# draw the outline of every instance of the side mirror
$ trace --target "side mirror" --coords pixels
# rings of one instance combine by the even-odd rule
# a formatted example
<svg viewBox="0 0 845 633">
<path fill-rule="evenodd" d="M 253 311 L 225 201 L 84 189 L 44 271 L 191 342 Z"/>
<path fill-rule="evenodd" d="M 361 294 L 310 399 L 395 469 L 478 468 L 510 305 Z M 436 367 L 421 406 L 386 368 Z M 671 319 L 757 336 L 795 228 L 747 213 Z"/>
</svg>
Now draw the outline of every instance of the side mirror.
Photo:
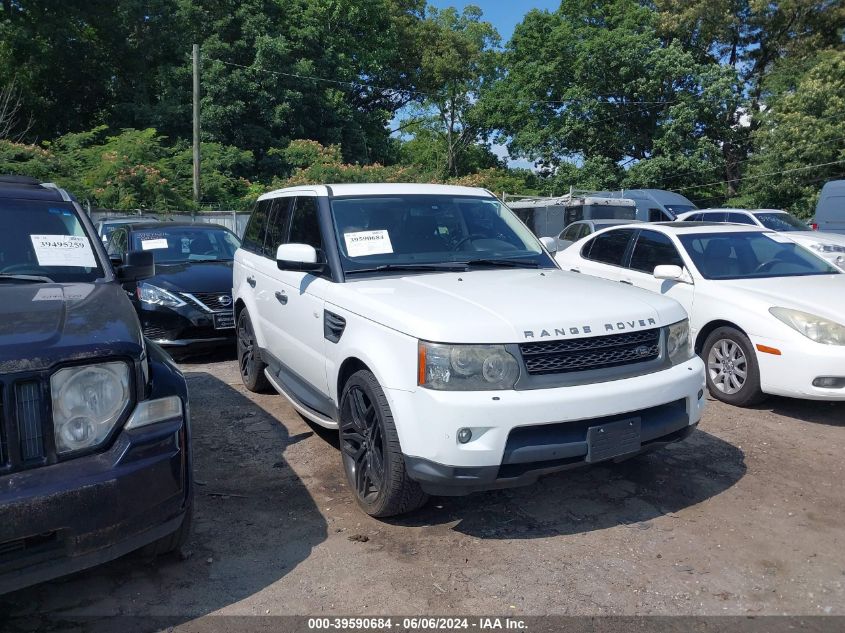
<svg viewBox="0 0 845 633">
<path fill-rule="evenodd" d="M 541 237 L 540 241 L 549 253 L 553 255 L 557 252 L 558 248 L 556 239 L 551 237 Z"/>
<path fill-rule="evenodd" d="M 123 263 L 115 268 L 118 281 L 122 283 L 132 282 L 151 277 L 155 275 L 155 265 L 153 252 L 149 251 L 130 251 L 124 255 Z"/>
<path fill-rule="evenodd" d="M 676 265 L 659 265 L 654 268 L 653 275 L 656 279 L 675 281 L 685 283 L 691 283 L 683 268 Z"/>
<path fill-rule="evenodd" d="M 317 251 L 313 246 L 305 244 L 295 243 L 289 243 L 278 246 L 276 256 L 278 270 L 285 270 L 307 272 L 317 272 L 323 270 L 324 264 L 318 261 Z"/>
</svg>

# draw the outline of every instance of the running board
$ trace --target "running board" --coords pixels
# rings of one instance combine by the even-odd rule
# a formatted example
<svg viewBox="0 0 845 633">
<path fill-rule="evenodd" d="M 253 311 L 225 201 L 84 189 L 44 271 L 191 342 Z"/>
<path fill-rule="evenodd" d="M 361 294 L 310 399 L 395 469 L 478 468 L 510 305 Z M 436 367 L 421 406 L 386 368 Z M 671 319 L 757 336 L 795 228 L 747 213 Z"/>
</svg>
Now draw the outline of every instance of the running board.
<svg viewBox="0 0 845 633">
<path fill-rule="evenodd" d="M 306 418 L 324 428 L 331 429 L 338 429 L 338 423 L 308 408 L 300 403 L 283 388 L 269 370 L 265 368 L 264 373 L 267 379 L 276 390 L 290 402 L 294 409 Z"/>
</svg>

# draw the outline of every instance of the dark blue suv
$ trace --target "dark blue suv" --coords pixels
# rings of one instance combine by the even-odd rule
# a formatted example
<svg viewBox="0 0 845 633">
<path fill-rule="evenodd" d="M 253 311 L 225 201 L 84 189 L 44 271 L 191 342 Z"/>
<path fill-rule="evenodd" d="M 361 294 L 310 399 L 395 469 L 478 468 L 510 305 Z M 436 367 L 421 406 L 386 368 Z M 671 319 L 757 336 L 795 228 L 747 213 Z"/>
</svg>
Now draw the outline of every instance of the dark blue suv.
<svg viewBox="0 0 845 633">
<path fill-rule="evenodd" d="M 121 264 L 112 266 L 88 217 L 66 192 L 52 185 L 21 177 L 0 177 L 0 594 L 98 564 L 145 546 L 151 555 L 177 550 L 188 536 L 192 513 L 191 440 L 186 380 L 167 354 L 143 337 L 137 316 L 123 286 L 155 273 L 150 253 L 129 253 Z"/>
</svg>

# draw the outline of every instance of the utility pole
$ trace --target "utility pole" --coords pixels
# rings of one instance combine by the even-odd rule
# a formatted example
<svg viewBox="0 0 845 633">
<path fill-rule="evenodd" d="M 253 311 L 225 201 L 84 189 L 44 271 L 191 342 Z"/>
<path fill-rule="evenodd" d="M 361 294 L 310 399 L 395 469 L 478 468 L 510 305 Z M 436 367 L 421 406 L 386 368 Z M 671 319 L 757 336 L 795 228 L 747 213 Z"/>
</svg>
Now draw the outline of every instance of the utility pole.
<svg viewBox="0 0 845 633">
<path fill-rule="evenodd" d="M 200 73 L 199 44 L 193 44 L 192 52 L 193 62 L 193 197 L 196 204 L 200 203 L 201 194 L 200 181 Z"/>
</svg>

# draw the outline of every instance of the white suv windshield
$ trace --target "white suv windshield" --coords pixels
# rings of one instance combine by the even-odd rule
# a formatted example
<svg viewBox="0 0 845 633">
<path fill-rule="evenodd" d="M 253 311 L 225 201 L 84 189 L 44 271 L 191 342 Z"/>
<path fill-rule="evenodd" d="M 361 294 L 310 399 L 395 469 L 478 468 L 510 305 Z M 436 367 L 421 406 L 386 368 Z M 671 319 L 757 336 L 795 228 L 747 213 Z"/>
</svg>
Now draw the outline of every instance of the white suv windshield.
<svg viewBox="0 0 845 633">
<path fill-rule="evenodd" d="M 494 198 L 444 195 L 387 195 L 379 196 L 334 198 L 330 204 L 344 270 L 348 273 L 394 268 L 433 267 L 456 267 L 476 264 L 489 265 L 540 267 L 555 267 L 534 236 L 507 207 Z"/>
<path fill-rule="evenodd" d="M 0 284 L 26 282 L 48 282 L 67 283 L 90 282 L 104 277 L 104 272 L 89 237 L 74 207 L 68 203 L 19 200 L 4 200 L 0 215 Z"/>
</svg>

